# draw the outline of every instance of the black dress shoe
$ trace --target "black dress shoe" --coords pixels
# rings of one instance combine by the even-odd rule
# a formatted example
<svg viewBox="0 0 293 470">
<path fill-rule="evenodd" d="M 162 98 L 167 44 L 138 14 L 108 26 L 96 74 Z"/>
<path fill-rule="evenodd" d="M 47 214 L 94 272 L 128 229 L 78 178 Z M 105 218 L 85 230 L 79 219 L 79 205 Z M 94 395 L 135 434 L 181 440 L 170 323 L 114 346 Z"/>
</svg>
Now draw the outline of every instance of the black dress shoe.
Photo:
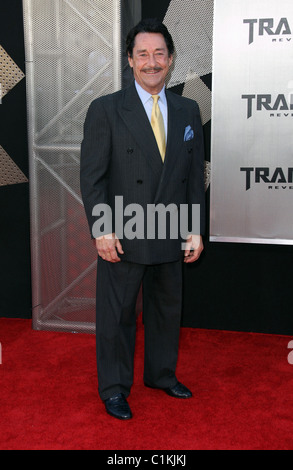
<svg viewBox="0 0 293 470">
<path fill-rule="evenodd" d="M 168 395 L 177 398 L 188 398 L 192 397 L 192 393 L 189 389 L 179 382 L 177 382 L 174 386 L 166 388 L 160 389 L 164 391 L 168 394 Z M 158 387 L 153 387 L 150 385 L 146 383 L 144 385 L 150 388 L 156 388 Z"/>
<path fill-rule="evenodd" d="M 179 382 L 177 382 L 177 384 L 175 386 L 163 389 L 169 395 L 176 398 L 188 398 L 192 397 L 192 392 L 185 386 Z"/>
<path fill-rule="evenodd" d="M 114 417 L 122 420 L 126 420 L 132 418 L 132 413 L 127 401 L 125 397 L 122 393 L 119 393 L 114 396 L 109 398 L 104 401 L 106 410 L 108 414 Z"/>
</svg>

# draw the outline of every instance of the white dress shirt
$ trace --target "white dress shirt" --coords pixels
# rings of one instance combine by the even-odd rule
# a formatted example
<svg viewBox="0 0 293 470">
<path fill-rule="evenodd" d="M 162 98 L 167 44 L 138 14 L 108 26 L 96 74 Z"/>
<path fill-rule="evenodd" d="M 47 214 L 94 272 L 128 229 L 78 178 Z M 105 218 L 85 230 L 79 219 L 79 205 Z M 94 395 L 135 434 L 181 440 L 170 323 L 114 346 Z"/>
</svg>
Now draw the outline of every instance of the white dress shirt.
<svg viewBox="0 0 293 470">
<path fill-rule="evenodd" d="M 151 121 L 151 117 L 153 102 L 152 95 L 145 90 L 135 81 L 135 83 L 136 89 L 141 100 L 149 120 L 150 121 Z M 165 93 L 165 86 L 164 86 L 158 95 L 161 97 L 158 101 L 159 106 L 162 114 L 164 123 L 165 131 L 166 143 L 167 141 L 167 132 L 168 122 L 167 101 Z"/>
</svg>

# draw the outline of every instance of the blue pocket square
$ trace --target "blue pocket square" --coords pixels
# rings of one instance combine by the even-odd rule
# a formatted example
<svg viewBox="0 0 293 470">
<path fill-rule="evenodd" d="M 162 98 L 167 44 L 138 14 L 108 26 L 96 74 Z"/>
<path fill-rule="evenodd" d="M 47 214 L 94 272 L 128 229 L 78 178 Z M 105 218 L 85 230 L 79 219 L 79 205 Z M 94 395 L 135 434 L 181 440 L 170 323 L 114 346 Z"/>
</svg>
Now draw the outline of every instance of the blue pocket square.
<svg viewBox="0 0 293 470">
<path fill-rule="evenodd" d="M 194 135 L 194 133 L 190 125 L 185 128 L 184 137 L 184 141 L 187 141 L 193 139 Z"/>
</svg>

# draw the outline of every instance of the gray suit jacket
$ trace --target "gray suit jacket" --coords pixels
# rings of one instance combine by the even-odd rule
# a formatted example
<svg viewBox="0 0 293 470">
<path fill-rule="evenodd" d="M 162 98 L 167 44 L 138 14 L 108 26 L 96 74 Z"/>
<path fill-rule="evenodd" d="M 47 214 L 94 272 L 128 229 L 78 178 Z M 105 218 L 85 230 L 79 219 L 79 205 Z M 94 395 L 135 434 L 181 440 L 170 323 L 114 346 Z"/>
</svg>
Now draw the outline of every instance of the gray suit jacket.
<svg viewBox="0 0 293 470">
<path fill-rule="evenodd" d="M 167 229 L 166 236 L 157 230 L 163 228 L 157 223 L 155 233 L 150 236 L 149 228 L 150 215 L 154 207 L 158 209 L 158 204 L 171 208 L 170 219 L 180 222 L 180 205 L 188 205 L 190 213 L 192 204 L 200 204 L 201 210 L 200 233 L 204 232 L 205 221 L 204 169 L 203 135 L 198 105 L 192 100 L 180 96 L 166 90 L 168 109 L 168 135 L 165 161 L 163 163 L 147 116 L 133 83 L 130 87 L 94 100 L 90 105 L 84 125 L 84 136 L 81 148 L 81 157 L 80 180 L 82 196 L 91 234 L 95 237 L 92 231 L 96 220 L 106 220 L 93 215 L 94 205 L 106 204 L 112 208 L 112 232 L 118 231 L 124 254 L 121 258 L 128 261 L 145 264 L 155 264 L 178 260 L 183 254 L 179 227 L 178 236 L 174 238 L 174 229 Z M 133 223 L 138 220 L 141 222 L 140 214 L 136 210 L 137 206 L 128 206 L 136 203 L 142 208 L 144 233 L 142 237 L 141 228 Z M 195 137 L 184 141 L 184 133 L 187 126 L 192 128 Z M 122 213 L 125 230 L 121 235 L 121 224 L 117 223 Z M 129 233 L 136 236 L 130 240 Z M 118 207 L 122 201 L 123 209 Z"/>
</svg>

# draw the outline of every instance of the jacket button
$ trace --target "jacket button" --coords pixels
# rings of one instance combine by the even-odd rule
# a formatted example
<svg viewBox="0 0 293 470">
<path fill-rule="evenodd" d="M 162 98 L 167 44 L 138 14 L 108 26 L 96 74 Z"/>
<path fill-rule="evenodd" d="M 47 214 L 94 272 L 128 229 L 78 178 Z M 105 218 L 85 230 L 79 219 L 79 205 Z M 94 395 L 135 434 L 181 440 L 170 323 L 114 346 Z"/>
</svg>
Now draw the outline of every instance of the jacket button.
<svg viewBox="0 0 293 470">
<path fill-rule="evenodd" d="M 144 181 L 140 179 L 138 180 L 137 181 L 138 184 L 142 184 L 143 182 Z"/>
<path fill-rule="evenodd" d="M 127 148 L 127 152 L 128 154 L 132 154 L 133 152 L 133 148 Z"/>
<path fill-rule="evenodd" d="M 185 177 L 182 181 L 182 183 L 185 183 L 186 182 L 186 178 Z"/>
</svg>

